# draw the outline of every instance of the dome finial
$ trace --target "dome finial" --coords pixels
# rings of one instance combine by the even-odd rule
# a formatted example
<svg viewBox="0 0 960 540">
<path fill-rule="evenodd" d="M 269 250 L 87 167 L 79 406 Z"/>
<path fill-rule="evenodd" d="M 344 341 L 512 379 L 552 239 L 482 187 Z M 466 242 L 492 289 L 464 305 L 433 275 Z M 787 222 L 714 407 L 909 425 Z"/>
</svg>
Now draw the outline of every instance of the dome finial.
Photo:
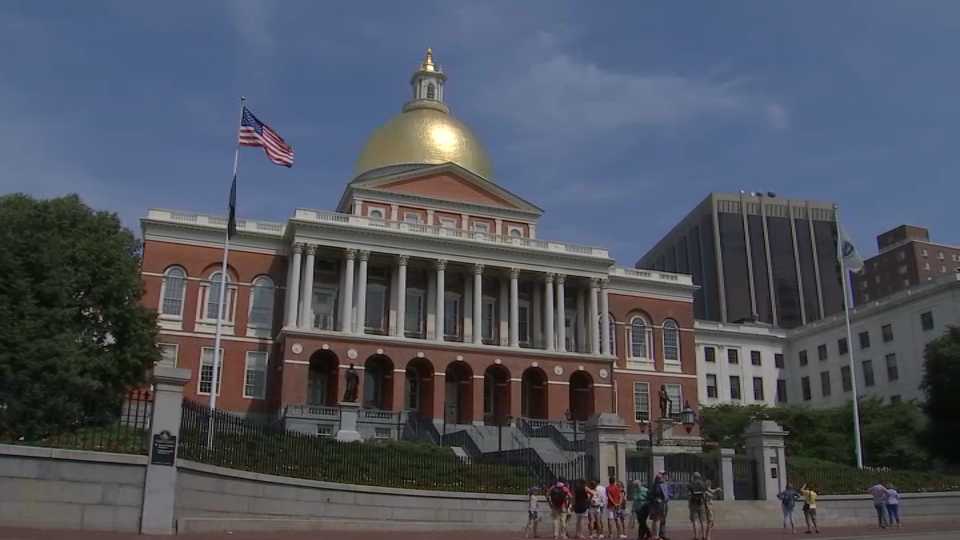
<svg viewBox="0 0 960 540">
<path fill-rule="evenodd" d="M 421 65 L 421 70 L 426 71 L 438 71 L 437 67 L 434 63 L 433 58 L 432 48 L 428 48 L 425 55 L 424 59 Z"/>
</svg>

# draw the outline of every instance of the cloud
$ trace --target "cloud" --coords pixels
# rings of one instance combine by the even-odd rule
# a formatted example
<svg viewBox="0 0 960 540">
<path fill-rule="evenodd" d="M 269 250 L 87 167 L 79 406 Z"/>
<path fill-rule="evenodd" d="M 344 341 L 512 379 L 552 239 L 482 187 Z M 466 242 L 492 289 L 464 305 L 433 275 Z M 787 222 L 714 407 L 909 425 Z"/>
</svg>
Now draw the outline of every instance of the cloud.
<svg viewBox="0 0 960 540">
<path fill-rule="evenodd" d="M 269 3 L 263 0 L 234 0 L 226 3 L 229 17 L 237 34 L 253 50 L 268 53 L 274 49 L 275 41 L 269 26 L 273 18 L 273 10 Z"/>
<path fill-rule="evenodd" d="M 781 105 L 773 103 L 775 104 L 769 104 L 766 108 L 766 117 L 771 127 L 779 130 L 783 130 L 789 128 L 789 118 L 786 109 Z"/>
</svg>

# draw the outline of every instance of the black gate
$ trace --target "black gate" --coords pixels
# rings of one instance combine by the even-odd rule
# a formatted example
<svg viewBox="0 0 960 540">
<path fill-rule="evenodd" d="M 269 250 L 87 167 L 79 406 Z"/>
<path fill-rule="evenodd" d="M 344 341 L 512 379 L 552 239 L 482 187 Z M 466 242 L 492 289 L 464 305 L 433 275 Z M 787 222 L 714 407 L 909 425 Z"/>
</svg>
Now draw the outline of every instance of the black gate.
<svg viewBox="0 0 960 540">
<path fill-rule="evenodd" d="M 671 491 L 671 497 L 675 499 L 688 499 L 688 485 L 693 479 L 694 473 L 700 473 L 703 480 L 715 488 L 721 486 L 718 460 L 716 456 L 705 454 L 669 454 L 664 457 L 665 470 L 668 474 Z"/>
<path fill-rule="evenodd" d="M 628 452 L 626 456 L 626 476 L 629 486 L 634 480 L 638 480 L 644 485 L 649 485 L 650 481 L 649 477 L 652 460 L 651 454 L 646 450 L 641 452 Z"/>
<path fill-rule="evenodd" d="M 756 460 L 746 456 L 736 455 L 733 460 L 734 478 L 734 495 L 737 500 L 755 500 L 759 498 L 758 481 L 758 469 Z"/>
</svg>

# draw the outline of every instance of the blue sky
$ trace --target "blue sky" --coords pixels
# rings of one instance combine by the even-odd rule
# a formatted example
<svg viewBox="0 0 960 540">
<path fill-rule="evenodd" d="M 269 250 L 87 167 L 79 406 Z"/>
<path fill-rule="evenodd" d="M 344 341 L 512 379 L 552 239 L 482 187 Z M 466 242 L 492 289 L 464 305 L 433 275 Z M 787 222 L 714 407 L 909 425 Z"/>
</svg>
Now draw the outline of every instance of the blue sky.
<svg viewBox="0 0 960 540">
<path fill-rule="evenodd" d="M 247 95 L 251 108 L 295 146 L 298 161 L 292 170 L 271 165 L 256 148 L 241 153 L 240 217 L 283 220 L 297 207 L 333 208 L 351 174 L 355 159 L 369 133 L 399 111 L 409 94 L 408 78 L 429 45 L 449 76 L 446 97 L 455 115 L 474 128 L 491 153 L 497 182 L 547 210 L 538 232 L 540 237 L 607 246 L 619 263 L 630 265 L 709 191 L 762 191 L 840 203 L 847 227 L 865 254 L 876 252 L 874 235 L 903 222 L 930 227 L 934 241 L 960 243 L 957 211 L 960 206 L 960 69 L 960 2 L 792 2 L 770 1 L 736 2 L 264 2 L 239 0 L 231 2 L 2 2 L 0 10 L 0 192 L 23 191 L 43 197 L 75 192 L 95 207 L 116 211 L 131 228 L 150 206 L 222 213 L 229 183 L 240 95 Z"/>
</svg>

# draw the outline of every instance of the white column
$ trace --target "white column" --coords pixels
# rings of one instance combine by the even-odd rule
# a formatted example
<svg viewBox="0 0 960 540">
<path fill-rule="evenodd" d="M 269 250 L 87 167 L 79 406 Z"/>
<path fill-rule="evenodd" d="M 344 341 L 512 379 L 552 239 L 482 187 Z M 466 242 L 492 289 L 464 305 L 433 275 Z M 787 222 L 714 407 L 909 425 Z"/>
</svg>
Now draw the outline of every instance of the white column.
<svg viewBox="0 0 960 540">
<path fill-rule="evenodd" d="M 436 291 L 435 298 L 436 302 L 435 313 L 435 339 L 442 342 L 444 338 L 445 279 L 445 273 L 446 260 L 440 259 L 435 261 L 436 271 Z"/>
<path fill-rule="evenodd" d="M 355 197 L 354 202 L 354 215 L 359 216 L 363 215 L 362 214 L 362 210 L 363 202 L 361 199 L 356 199 Z"/>
<path fill-rule="evenodd" d="M 483 264 L 475 264 L 473 271 L 473 298 L 472 337 L 473 343 L 478 344 L 482 343 L 482 288 Z"/>
<path fill-rule="evenodd" d="M 429 225 L 434 225 L 436 224 L 434 218 L 434 210 L 432 209 L 427 209 L 427 213 L 426 224 Z"/>
<path fill-rule="evenodd" d="M 545 340 L 545 350 L 550 351 L 555 350 L 554 317 L 554 294 L 553 285 L 554 273 L 546 273 L 544 279 L 545 284 L 544 297 L 544 318 Z"/>
<path fill-rule="evenodd" d="M 495 223 L 494 232 L 497 235 L 505 235 L 505 232 L 503 230 L 502 219 L 498 218 L 494 218 Z"/>
<path fill-rule="evenodd" d="M 298 319 L 298 307 L 300 292 L 300 277 L 302 258 L 303 244 L 297 243 L 292 246 L 292 253 L 289 264 L 287 284 L 286 309 L 286 315 L 285 326 L 292 327 L 296 327 Z"/>
<path fill-rule="evenodd" d="M 369 251 L 361 251 L 358 253 L 359 263 L 357 273 L 356 315 L 354 331 L 359 334 L 365 333 L 365 319 L 366 297 Z"/>
<path fill-rule="evenodd" d="M 588 306 L 588 319 L 587 328 L 591 346 L 590 350 L 593 355 L 600 354 L 600 334 L 599 323 L 600 319 L 598 311 L 598 301 L 597 297 L 598 291 L 598 284 L 596 279 L 590 279 Z"/>
<path fill-rule="evenodd" d="M 566 351 L 566 346 L 565 339 L 566 335 L 565 316 L 565 276 L 562 274 L 557 274 L 556 279 L 556 318 L 557 340 L 557 350 L 561 352 Z"/>
<path fill-rule="evenodd" d="M 395 336 L 404 337 L 405 333 L 406 292 L 407 272 L 407 268 L 409 257 L 405 255 L 401 255 L 397 257 L 397 302 L 396 300 L 397 312 L 395 326 Z"/>
<path fill-rule="evenodd" d="M 340 320 L 342 332 L 349 333 L 353 332 L 352 322 L 354 278 L 355 259 L 356 251 L 352 249 L 345 249 L 345 261 L 344 285 L 341 291 L 341 316 Z"/>
<path fill-rule="evenodd" d="M 518 286 L 519 270 L 513 267 L 510 271 L 509 322 L 509 347 L 519 347 L 519 297 Z"/>
<path fill-rule="evenodd" d="M 604 279 L 600 281 L 600 301 L 601 339 L 601 350 L 603 355 L 611 355 L 610 344 L 610 333 L 609 306 L 607 284 L 607 280 Z"/>
<path fill-rule="evenodd" d="M 314 328 L 312 303 L 316 246 L 308 243 L 305 248 L 306 252 L 306 260 L 303 269 L 303 275 L 302 279 L 303 287 L 303 293 L 300 308 L 300 328 Z"/>
</svg>

